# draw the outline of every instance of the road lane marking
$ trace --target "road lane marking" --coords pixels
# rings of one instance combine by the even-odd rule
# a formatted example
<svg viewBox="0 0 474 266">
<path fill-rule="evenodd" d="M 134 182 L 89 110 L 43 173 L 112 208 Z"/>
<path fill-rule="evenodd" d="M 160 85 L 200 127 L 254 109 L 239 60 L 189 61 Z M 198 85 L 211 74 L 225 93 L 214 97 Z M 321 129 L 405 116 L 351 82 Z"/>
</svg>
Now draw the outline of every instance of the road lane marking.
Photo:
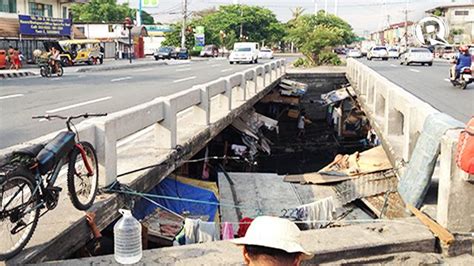
<svg viewBox="0 0 474 266">
<path fill-rule="evenodd" d="M 191 77 L 180 79 L 173 81 L 173 83 L 183 82 L 186 81 L 194 79 L 196 79 L 196 76 L 191 76 Z"/>
<path fill-rule="evenodd" d="M 105 97 L 93 100 L 80 103 L 67 106 L 59 108 L 46 111 L 46 113 L 54 113 L 66 110 L 71 109 L 78 107 L 95 103 L 108 100 L 112 98 L 111 96 L 106 96 L 108 97 Z"/>
<path fill-rule="evenodd" d="M 132 79 L 132 77 L 128 76 L 129 77 L 125 77 L 113 79 L 112 78 L 111 82 L 116 82 L 126 80 Z"/>
<path fill-rule="evenodd" d="M 389 65 L 392 67 L 397 67 L 397 65 L 391 64 Z"/>
<path fill-rule="evenodd" d="M 223 65 L 221 64 L 215 64 L 211 65 L 211 67 L 217 67 Z"/>
<path fill-rule="evenodd" d="M 409 70 L 413 72 L 419 73 L 421 71 L 414 69 L 410 68 Z"/>
<path fill-rule="evenodd" d="M 190 62 L 189 64 L 184 63 L 186 64 L 179 65 L 175 68 L 185 68 L 189 67 Z"/>
<path fill-rule="evenodd" d="M 25 95 L 23 94 L 14 94 L 10 95 L 0 96 L 0 100 L 12 98 L 21 97 Z"/>
<path fill-rule="evenodd" d="M 62 80 L 62 77 L 58 77 L 50 79 L 55 81 L 58 80 Z"/>
<path fill-rule="evenodd" d="M 192 69 L 190 68 L 179 68 L 181 69 L 176 69 L 177 72 L 189 71 Z"/>
<path fill-rule="evenodd" d="M 143 69 L 138 69 L 131 72 L 142 72 L 154 70 L 151 68 L 145 68 Z"/>
<path fill-rule="evenodd" d="M 447 78 L 445 78 L 444 81 L 449 82 L 451 82 L 451 80 Z"/>
<path fill-rule="evenodd" d="M 224 69 L 220 71 L 222 72 L 227 72 L 233 70 L 233 68 L 227 68 L 229 69 Z"/>
</svg>

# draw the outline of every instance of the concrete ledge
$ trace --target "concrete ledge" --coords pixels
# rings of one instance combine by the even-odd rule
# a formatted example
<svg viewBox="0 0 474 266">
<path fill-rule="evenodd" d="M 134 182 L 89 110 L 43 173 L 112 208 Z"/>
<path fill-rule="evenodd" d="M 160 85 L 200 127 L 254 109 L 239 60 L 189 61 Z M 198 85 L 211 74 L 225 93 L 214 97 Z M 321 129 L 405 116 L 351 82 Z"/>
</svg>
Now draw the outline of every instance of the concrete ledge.
<svg viewBox="0 0 474 266">
<path fill-rule="evenodd" d="M 15 71 L 17 70 L 10 70 L 6 71 L 1 71 L 0 74 L 0 78 L 6 79 L 7 78 L 16 78 L 29 76 L 33 76 L 36 74 L 31 71 L 23 70 Z"/>
<path fill-rule="evenodd" d="M 315 230 L 306 231 L 302 232 L 303 245 L 308 250 L 317 255 L 312 259 L 304 263 L 310 265 L 346 259 L 357 258 L 375 255 L 383 255 L 404 252 L 412 252 L 431 253 L 435 252 L 435 238 L 424 226 L 418 223 L 416 219 L 408 219 L 389 222 L 353 225 L 345 227 Z M 140 263 L 148 265 L 243 265 L 241 248 L 227 241 L 216 242 L 158 249 L 144 251 L 143 257 Z M 78 259 L 47 263 L 47 265 L 95 265 L 116 264 L 113 255 L 99 257 Z"/>
<path fill-rule="evenodd" d="M 83 73 L 84 72 L 96 72 L 112 70 L 128 69 L 132 69 L 137 68 L 149 66 L 166 65 L 174 65 L 185 64 L 189 63 L 189 60 L 177 61 L 179 60 L 173 61 L 168 61 L 160 60 L 158 61 L 149 61 L 143 62 L 135 61 L 134 60 L 132 64 L 126 63 L 128 64 L 108 65 L 98 65 L 94 66 L 82 67 L 76 70 L 75 72 Z"/>
</svg>

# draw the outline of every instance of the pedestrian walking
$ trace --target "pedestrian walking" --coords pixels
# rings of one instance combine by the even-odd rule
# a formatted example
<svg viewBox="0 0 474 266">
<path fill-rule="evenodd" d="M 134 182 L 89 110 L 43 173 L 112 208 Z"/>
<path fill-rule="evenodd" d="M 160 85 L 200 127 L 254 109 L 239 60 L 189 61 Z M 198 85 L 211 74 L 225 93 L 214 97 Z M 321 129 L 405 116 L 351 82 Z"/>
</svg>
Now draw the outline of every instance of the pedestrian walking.
<svg viewBox="0 0 474 266">
<path fill-rule="evenodd" d="M 298 131 L 297 136 L 298 139 L 303 138 L 305 134 L 305 124 L 306 116 L 305 118 L 306 113 L 304 110 L 303 108 L 297 120 L 297 127 Z"/>
<path fill-rule="evenodd" d="M 20 66 L 20 57 L 19 50 L 18 48 L 14 48 L 14 49 L 11 56 L 11 64 L 10 69 L 12 69 L 19 70 Z"/>
<path fill-rule="evenodd" d="M 7 51 L 7 58 L 8 56 L 7 60 L 9 64 L 9 68 L 12 69 L 14 67 L 13 62 L 13 58 L 14 48 L 11 46 L 10 45 Z"/>
<path fill-rule="evenodd" d="M 313 255 L 302 247 L 299 228 L 289 220 L 276 217 L 265 216 L 261 216 L 254 219 L 246 232 L 245 237 L 231 240 L 233 243 L 243 247 L 243 255 L 244 263 L 250 266 L 257 265 L 288 266 L 286 265 L 299 266 L 303 260 L 311 259 Z"/>
</svg>

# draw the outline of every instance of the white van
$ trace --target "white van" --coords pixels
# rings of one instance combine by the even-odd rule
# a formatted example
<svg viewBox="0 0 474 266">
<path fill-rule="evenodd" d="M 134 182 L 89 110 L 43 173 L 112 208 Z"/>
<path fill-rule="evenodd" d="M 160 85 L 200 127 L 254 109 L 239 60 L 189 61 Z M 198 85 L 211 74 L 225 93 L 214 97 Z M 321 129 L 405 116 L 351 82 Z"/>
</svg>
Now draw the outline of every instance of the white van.
<svg viewBox="0 0 474 266">
<path fill-rule="evenodd" d="M 229 62 L 230 64 L 243 62 L 254 63 L 258 63 L 259 45 L 258 43 L 250 42 L 239 42 L 234 44 L 234 48 L 229 57 Z"/>
</svg>

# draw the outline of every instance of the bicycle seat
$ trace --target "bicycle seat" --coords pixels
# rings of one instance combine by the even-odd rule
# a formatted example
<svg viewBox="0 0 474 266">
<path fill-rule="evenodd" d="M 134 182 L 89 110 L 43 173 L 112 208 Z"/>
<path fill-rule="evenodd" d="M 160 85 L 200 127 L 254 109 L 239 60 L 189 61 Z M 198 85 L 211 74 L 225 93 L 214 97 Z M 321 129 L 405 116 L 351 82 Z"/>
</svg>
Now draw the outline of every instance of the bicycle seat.
<svg viewBox="0 0 474 266">
<path fill-rule="evenodd" d="M 13 155 L 24 155 L 32 157 L 36 157 L 40 151 L 44 148 L 44 144 L 36 144 L 29 146 L 13 152 Z"/>
</svg>

